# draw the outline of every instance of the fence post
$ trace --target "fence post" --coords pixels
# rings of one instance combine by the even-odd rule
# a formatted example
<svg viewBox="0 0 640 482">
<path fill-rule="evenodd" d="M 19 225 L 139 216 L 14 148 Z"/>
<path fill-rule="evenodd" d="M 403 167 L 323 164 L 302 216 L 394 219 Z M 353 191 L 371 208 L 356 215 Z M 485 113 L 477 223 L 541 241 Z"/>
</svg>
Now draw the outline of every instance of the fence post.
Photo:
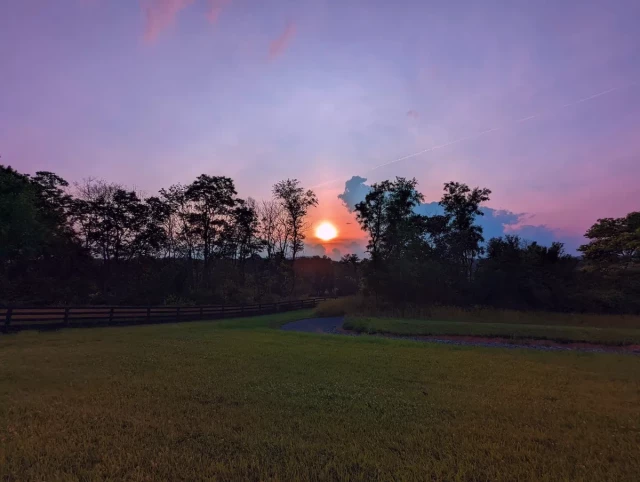
<svg viewBox="0 0 640 482">
<path fill-rule="evenodd" d="M 221 318 L 225 319 L 225 306 L 223 302 L 222 307 Z"/>
<path fill-rule="evenodd" d="M 262 305 L 263 304 L 259 303 L 259 314 L 262 314 Z"/>
<path fill-rule="evenodd" d="M 65 326 L 69 326 L 69 308 L 67 307 L 65 307 L 64 314 L 64 324 Z"/>
<path fill-rule="evenodd" d="M 180 312 L 181 308 L 179 305 L 176 309 L 176 317 L 178 322 L 180 322 Z"/>
<path fill-rule="evenodd" d="M 151 307 L 147 307 L 146 316 L 147 323 L 150 323 L 151 319 Z"/>
<path fill-rule="evenodd" d="M 199 319 L 202 320 L 204 319 L 203 312 L 203 308 L 204 307 L 200 306 L 199 313 Z"/>
<path fill-rule="evenodd" d="M 242 317 L 244 314 L 244 304 L 241 304 L 241 313 L 240 313 Z"/>
<path fill-rule="evenodd" d="M 5 320 L 5 330 L 8 331 L 8 328 L 11 322 L 13 308 L 8 307 L 10 308 L 7 308 Z"/>
<path fill-rule="evenodd" d="M 114 311 L 114 307 L 111 307 L 109 313 L 109 320 L 108 322 L 110 326 L 113 322 Z"/>
</svg>

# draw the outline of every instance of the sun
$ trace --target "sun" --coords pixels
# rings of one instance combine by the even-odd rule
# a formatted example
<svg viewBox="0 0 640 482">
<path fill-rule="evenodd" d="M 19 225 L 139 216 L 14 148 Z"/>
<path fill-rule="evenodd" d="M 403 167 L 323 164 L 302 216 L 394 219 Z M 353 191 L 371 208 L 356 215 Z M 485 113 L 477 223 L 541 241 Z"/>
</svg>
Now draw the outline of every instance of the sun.
<svg viewBox="0 0 640 482">
<path fill-rule="evenodd" d="M 315 232 L 315 236 L 320 239 L 324 241 L 328 241 L 335 238 L 339 234 L 335 226 L 329 222 L 325 221 L 316 227 Z"/>
</svg>

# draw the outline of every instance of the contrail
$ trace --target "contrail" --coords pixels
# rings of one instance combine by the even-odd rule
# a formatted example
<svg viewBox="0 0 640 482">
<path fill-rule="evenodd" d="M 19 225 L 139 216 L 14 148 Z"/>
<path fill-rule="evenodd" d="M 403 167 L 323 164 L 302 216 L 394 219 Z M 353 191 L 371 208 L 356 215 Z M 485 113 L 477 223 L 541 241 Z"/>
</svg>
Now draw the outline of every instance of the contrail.
<svg viewBox="0 0 640 482">
<path fill-rule="evenodd" d="M 633 82 L 623 86 L 617 86 L 565 104 L 560 108 L 549 109 L 540 113 L 531 115 L 508 123 L 502 126 L 494 127 L 480 132 L 456 139 L 447 143 L 430 147 L 378 165 L 367 169 L 364 173 L 370 172 L 409 159 L 468 140 L 478 138 L 489 133 L 504 129 L 513 124 L 525 122 L 532 119 L 548 115 L 559 110 L 580 104 L 621 89 L 638 85 L 638 82 Z M 312 186 L 312 188 L 318 188 L 342 180 L 342 178 L 337 178 Z"/>
</svg>

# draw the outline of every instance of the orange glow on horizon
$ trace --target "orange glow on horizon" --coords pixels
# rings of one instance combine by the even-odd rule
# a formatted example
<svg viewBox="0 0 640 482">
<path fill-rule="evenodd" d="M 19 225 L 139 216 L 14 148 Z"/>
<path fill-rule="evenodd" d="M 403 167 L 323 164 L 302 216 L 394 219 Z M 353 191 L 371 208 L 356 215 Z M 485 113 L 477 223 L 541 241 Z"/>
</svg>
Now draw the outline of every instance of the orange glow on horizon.
<svg viewBox="0 0 640 482">
<path fill-rule="evenodd" d="M 324 241 L 329 241 L 337 237 L 338 232 L 335 226 L 331 222 L 325 221 L 318 225 L 315 229 L 315 236 L 320 239 Z"/>
</svg>

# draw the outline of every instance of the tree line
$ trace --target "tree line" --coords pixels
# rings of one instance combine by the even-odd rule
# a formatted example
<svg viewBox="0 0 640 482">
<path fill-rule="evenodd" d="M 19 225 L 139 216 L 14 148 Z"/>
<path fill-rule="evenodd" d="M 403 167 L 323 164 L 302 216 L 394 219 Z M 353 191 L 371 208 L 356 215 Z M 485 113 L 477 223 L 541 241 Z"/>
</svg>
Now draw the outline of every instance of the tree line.
<svg viewBox="0 0 640 482">
<path fill-rule="evenodd" d="M 173 185 L 154 196 L 147 196 L 118 184 L 90 179 L 71 187 L 68 182 L 51 172 L 38 172 L 32 176 L 20 173 L 10 167 L 0 166 L 0 303 L 171 303 L 268 301 L 307 295 L 322 295 L 333 289 L 333 284 L 306 276 L 300 285 L 294 263 L 303 250 L 309 209 L 317 205 L 317 198 L 312 191 L 304 189 L 297 180 L 286 179 L 273 185 L 273 197 L 260 203 L 251 198 L 243 199 L 238 196 L 233 180 L 223 176 L 200 175 L 189 185 Z M 319 259 L 316 263 L 332 264 L 329 259 Z"/>
<path fill-rule="evenodd" d="M 599 219 L 584 235 L 589 241 L 579 248 L 581 257 L 566 254 L 562 243 L 555 242 L 549 247 L 525 241 L 514 234 L 485 240 L 482 228 L 474 222 L 482 215 L 481 204 L 490 199 L 491 190 L 454 182 L 446 182 L 440 204 L 445 212 L 441 215 L 427 216 L 417 214 L 416 209 L 423 200 L 415 179 L 398 178 L 374 184 L 364 200 L 355 207 L 358 222 L 369 238 L 367 248 L 371 259 L 363 265 L 363 292 L 394 305 L 420 304 L 481 305 L 513 309 L 634 313 L 640 312 L 640 212 L 633 212 L 622 218 Z"/>
<path fill-rule="evenodd" d="M 203 174 L 187 185 L 175 184 L 151 197 L 118 184 L 92 179 L 73 185 L 51 172 L 20 173 L 10 167 L 0 166 L 0 304 L 175 304 L 265 302 L 309 296 L 361 293 L 393 305 L 422 304 L 481 305 L 520 309 L 605 312 L 640 312 L 640 213 L 634 212 L 624 217 L 600 219 L 586 232 L 587 243 L 580 248 L 581 257 L 568 255 L 560 242 L 545 247 L 511 235 L 485 240 L 476 219 L 483 214 L 480 206 L 490 199 L 491 191 L 457 182 L 446 182 L 440 203 L 443 215 L 421 216 L 416 209 L 424 200 L 415 179 L 398 178 L 374 184 L 355 210 L 358 223 L 368 236 L 367 260 L 348 253 L 337 263 L 326 257 L 302 257 L 309 210 L 318 204 L 317 196 L 293 178 L 274 184 L 270 200 L 240 199 L 231 178 Z"/>
</svg>

